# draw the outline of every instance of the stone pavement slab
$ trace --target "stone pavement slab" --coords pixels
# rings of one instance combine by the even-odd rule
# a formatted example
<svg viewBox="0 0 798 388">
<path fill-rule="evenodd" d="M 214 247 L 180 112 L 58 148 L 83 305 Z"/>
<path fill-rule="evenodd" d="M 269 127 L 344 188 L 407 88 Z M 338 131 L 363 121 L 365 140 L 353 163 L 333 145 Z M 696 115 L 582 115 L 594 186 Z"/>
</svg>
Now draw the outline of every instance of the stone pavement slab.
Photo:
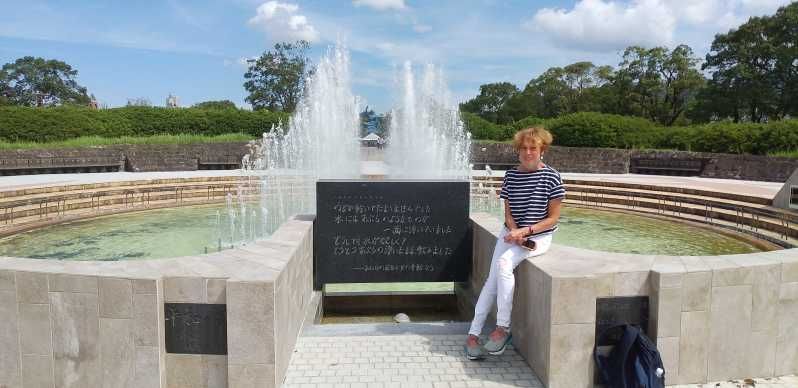
<svg viewBox="0 0 798 388">
<path fill-rule="evenodd" d="M 435 387 L 543 387 L 542 383 L 515 349 L 510 346 L 502 356 L 488 356 L 484 361 L 469 361 L 464 356 L 463 350 L 468 324 L 463 322 L 436 322 L 432 323 L 390 324 L 335 324 L 306 326 L 297 342 L 282 388 L 363 387 L 409 387 L 414 388 Z M 777 378 L 727 381 L 702 384 L 668 386 L 674 388 L 798 388 L 798 376 L 786 376 Z"/>
<path fill-rule="evenodd" d="M 798 387 L 798 376 L 793 375 L 789 376 L 786 376 L 770 378 L 760 378 L 707 383 L 701 384 L 679 385 L 668 386 L 671 388 L 794 388 Z"/>
<path fill-rule="evenodd" d="M 306 328 L 297 343 L 283 386 L 284 388 L 303 387 L 411 387 L 415 388 L 432 387 L 543 387 L 541 382 L 518 353 L 511 346 L 500 356 L 490 356 L 484 361 L 469 361 L 464 357 L 463 348 L 468 326 L 464 323 L 415 323 L 411 324 L 368 324 L 316 325 Z"/>
</svg>

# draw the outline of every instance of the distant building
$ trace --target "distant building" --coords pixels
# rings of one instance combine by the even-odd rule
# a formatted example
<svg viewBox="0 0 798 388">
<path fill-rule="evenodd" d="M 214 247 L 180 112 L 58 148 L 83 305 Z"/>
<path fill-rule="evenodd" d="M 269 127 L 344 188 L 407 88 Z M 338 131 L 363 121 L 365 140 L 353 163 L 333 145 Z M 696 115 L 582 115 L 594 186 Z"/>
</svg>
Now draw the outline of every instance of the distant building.
<svg viewBox="0 0 798 388">
<path fill-rule="evenodd" d="M 372 147 L 376 147 L 380 148 L 384 143 L 383 139 L 378 135 L 374 133 L 370 133 L 360 139 L 360 141 L 362 146 Z"/>
<path fill-rule="evenodd" d="M 179 97 L 175 96 L 170 93 L 166 101 L 166 107 L 171 108 L 178 108 L 179 106 Z"/>
</svg>

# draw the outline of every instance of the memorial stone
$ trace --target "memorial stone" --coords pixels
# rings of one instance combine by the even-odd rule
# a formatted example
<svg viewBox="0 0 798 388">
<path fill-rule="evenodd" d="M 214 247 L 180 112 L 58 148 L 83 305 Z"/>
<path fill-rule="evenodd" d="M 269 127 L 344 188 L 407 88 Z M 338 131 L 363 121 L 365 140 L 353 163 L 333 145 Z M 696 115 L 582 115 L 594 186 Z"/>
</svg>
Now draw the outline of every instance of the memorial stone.
<svg viewBox="0 0 798 388">
<path fill-rule="evenodd" d="M 165 344 L 167 353 L 194 354 L 227 355 L 226 304 L 165 303 Z"/>
<path fill-rule="evenodd" d="M 472 239 L 469 218 L 469 181 L 364 181 L 322 180 L 317 183 L 317 215 L 314 227 L 314 255 L 315 286 L 318 290 L 326 283 L 395 282 L 430 282 L 467 281 L 471 266 Z"/>
<path fill-rule="evenodd" d="M 625 297 L 609 297 L 596 299 L 596 336 L 598 346 L 606 346 L 613 345 L 619 341 L 622 333 L 621 331 L 610 332 L 599 341 L 598 340 L 603 332 L 613 326 L 621 324 L 627 324 L 639 326 L 648 336 L 649 306 L 649 298 L 646 296 L 629 296 Z"/>
</svg>

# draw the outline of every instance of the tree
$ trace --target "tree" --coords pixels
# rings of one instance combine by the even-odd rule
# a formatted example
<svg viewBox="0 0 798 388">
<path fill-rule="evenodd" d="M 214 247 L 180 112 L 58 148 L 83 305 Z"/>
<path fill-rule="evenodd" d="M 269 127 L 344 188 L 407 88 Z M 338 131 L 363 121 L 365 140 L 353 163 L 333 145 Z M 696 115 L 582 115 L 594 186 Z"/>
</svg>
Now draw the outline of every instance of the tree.
<svg viewBox="0 0 798 388">
<path fill-rule="evenodd" d="M 51 106 L 69 104 L 87 104 L 91 101 L 86 88 L 79 85 L 75 79 L 78 72 L 64 62 L 56 60 L 47 60 L 37 57 L 27 56 L 18 59 L 14 62 L 4 64 L 0 70 L 0 104 L 4 104 L 31 106 Z"/>
<path fill-rule="evenodd" d="M 622 103 L 628 106 L 631 113 L 670 127 L 684 116 L 686 110 L 706 81 L 697 68 L 698 62 L 689 46 L 679 45 L 669 52 L 665 47 L 646 48 L 635 46 L 627 48 L 623 55 L 623 60 L 616 73 L 614 81 Z"/>
<path fill-rule="evenodd" d="M 229 100 L 217 100 L 215 101 L 206 101 L 195 104 L 192 106 L 193 108 L 214 110 L 237 109 L 236 104 Z"/>
<path fill-rule="evenodd" d="M 502 109 L 505 105 L 519 90 L 516 86 L 508 82 L 502 82 L 500 83 L 493 83 L 481 85 L 479 95 L 461 105 L 460 109 L 464 111 L 474 113 L 487 120 L 492 122 L 505 123 L 511 121 L 511 117 L 501 114 Z"/>
<path fill-rule="evenodd" d="M 564 103 L 565 105 L 564 97 L 568 92 L 569 87 L 565 81 L 565 72 L 563 68 L 557 67 L 551 67 L 538 77 L 530 81 L 526 86 L 523 94 L 526 100 L 526 107 L 534 107 L 535 112 L 532 114 L 537 117 L 549 118 L 558 116 L 565 110 Z"/>
<path fill-rule="evenodd" d="M 721 118 L 730 118 L 736 122 L 744 121 L 761 122 L 773 119 L 780 119 L 788 115 L 798 114 L 798 30 L 798 2 L 778 9 L 774 16 L 752 17 L 745 23 L 725 34 L 716 35 L 702 69 L 713 71 L 707 94 L 701 100 L 703 115 Z"/>
<path fill-rule="evenodd" d="M 302 94 L 306 80 L 313 73 L 311 61 L 305 56 L 310 44 L 306 41 L 298 41 L 294 43 L 276 43 L 273 51 L 266 51 L 257 59 L 251 62 L 247 71 L 244 76 L 245 80 L 244 87 L 250 94 L 245 100 L 250 103 L 255 110 L 264 108 L 275 111 L 293 112 Z"/>
<path fill-rule="evenodd" d="M 598 88 L 608 82 L 612 69 L 608 66 L 596 67 L 592 62 L 578 62 L 564 67 L 562 74 L 563 80 L 568 89 L 563 97 L 562 107 L 563 113 L 572 113 L 584 111 L 599 111 L 600 105 L 596 98 L 598 94 Z"/>
</svg>

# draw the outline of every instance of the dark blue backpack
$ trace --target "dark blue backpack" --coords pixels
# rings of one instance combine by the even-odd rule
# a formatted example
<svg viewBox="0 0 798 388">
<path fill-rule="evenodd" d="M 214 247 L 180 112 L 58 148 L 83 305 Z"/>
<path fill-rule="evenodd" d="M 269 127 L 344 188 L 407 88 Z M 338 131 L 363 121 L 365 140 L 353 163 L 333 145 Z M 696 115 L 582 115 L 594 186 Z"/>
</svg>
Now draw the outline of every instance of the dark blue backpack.
<svg viewBox="0 0 798 388">
<path fill-rule="evenodd" d="M 623 324 L 611 327 L 602 332 L 596 342 L 597 344 L 613 330 L 622 330 L 621 339 L 607 356 L 599 355 L 598 344 L 594 350 L 594 356 L 600 381 L 608 388 L 664 388 L 664 367 L 659 353 L 652 341 L 636 326 Z"/>
</svg>

